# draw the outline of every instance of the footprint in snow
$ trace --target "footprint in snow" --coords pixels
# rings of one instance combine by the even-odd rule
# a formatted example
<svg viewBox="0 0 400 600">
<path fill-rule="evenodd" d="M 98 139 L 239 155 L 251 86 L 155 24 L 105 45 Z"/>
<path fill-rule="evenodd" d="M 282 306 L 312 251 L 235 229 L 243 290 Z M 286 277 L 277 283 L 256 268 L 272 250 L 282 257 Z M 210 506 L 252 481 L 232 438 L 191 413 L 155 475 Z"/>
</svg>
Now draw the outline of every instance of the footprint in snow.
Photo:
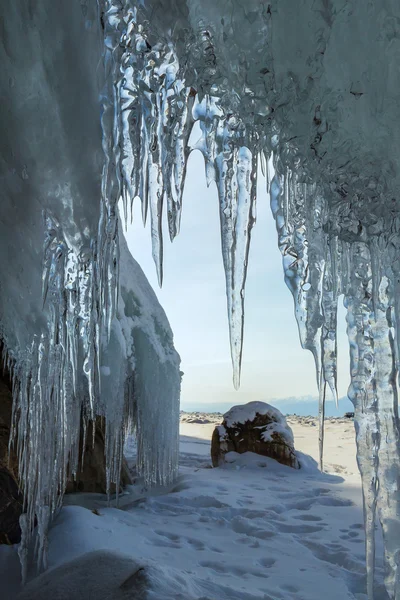
<svg viewBox="0 0 400 600">
<path fill-rule="evenodd" d="M 191 546 L 196 550 L 201 551 L 205 549 L 205 547 L 204 543 L 199 540 L 192 538 L 186 538 L 186 540 L 190 546 Z"/>
<path fill-rule="evenodd" d="M 167 538 L 168 540 L 176 542 L 180 540 L 180 536 L 177 535 L 172 533 L 159 530 L 155 530 L 154 533 L 156 533 L 158 536 Z"/>
<path fill-rule="evenodd" d="M 316 515 L 308 514 L 302 514 L 298 515 L 294 515 L 293 518 L 297 520 L 312 522 L 317 522 L 322 521 L 322 518 Z"/>
<path fill-rule="evenodd" d="M 231 522 L 232 530 L 236 533 L 259 539 L 270 539 L 276 536 L 276 532 L 272 530 L 262 529 L 258 527 L 253 525 L 249 520 L 242 517 L 235 517 Z"/>
<path fill-rule="evenodd" d="M 306 511 L 316 505 L 328 506 L 333 507 L 347 507 L 355 505 L 351 500 L 347 499 L 340 498 L 333 496 L 327 496 L 323 495 L 321 496 L 287 503 L 286 510 L 301 510 Z"/>
<path fill-rule="evenodd" d="M 209 569 L 219 574 L 228 574 L 236 576 L 242 579 L 247 579 L 251 576 L 257 577 L 266 579 L 270 576 L 261 570 L 249 568 L 244 568 L 239 566 L 229 565 L 222 563 L 207 561 L 200 561 L 199 566 Z"/>
<path fill-rule="evenodd" d="M 284 584 L 280 586 L 280 590 L 281 589 L 288 592 L 296 593 L 300 591 L 301 590 L 297 587 L 291 584 Z"/>
<path fill-rule="evenodd" d="M 339 535 L 340 539 L 352 541 L 357 541 L 359 540 L 354 538 L 358 538 L 360 534 L 359 531 L 350 530 L 344 529 L 343 529 L 339 531 L 341 531 L 343 535 L 340 536 Z"/>
<path fill-rule="evenodd" d="M 157 547 L 166 547 L 171 548 L 178 549 L 182 548 L 181 538 L 177 535 L 169 532 L 158 530 L 153 531 L 159 538 L 149 540 L 151 544 Z"/>
<path fill-rule="evenodd" d="M 181 549 L 182 547 L 180 543 L 168 541 L 165 539 L 149 539 L 145 542 L 152 545 L 152 546 L 159 547 L 164 547 L 172 549 Z M 168 556 L 168 553 L 165 554 Z"/>
<path fill-rule="evenodd" d="M 242 500 L 237 499 L 237 504 L 240 506 L 248 506 L 254 504 L 254 501 L 246 498 Z"/>
<path fill-rule="evenodd" d="M 364 525 L 361 523 L 357 523 L 350 525 L 350 529 L 358 530 L 362 530 L 364 529 Z"/>
<path fill-rule="evenodd" d="M 300 488 L 293 492 L 288 493 L 283 490 L 281 491 L 285 493 L 281 493 L 278 497 L 283 499 L 288 498 L 286 499 L 298 498 L 300 494 L 304 498 L 317 498 L 321 496 L 325 496 L 331 494 L 331 490 L 326 488 L 314 488 L 312 489 Z"/>
<path fill-rule="evenodd" d="M 277 528 L 281 533 L 285 533 L 302 534 L 316 533 L 323 530 L 323 526 L 319 525 L 298 524 L 290 524 L 278 523 Z"/>
<path fill-rule="evenodd" d="M 275 565 L 276 561 L 275 559 L 271 558 L 260 558 L 258 562 L 262 567 L 267 568 L 271 568 Z"/>
<path fill-rule="evenodd" d="M 316 503 L 321 505 L 335 507 L 345 507 L 354 506 L 354 504 L 351 500 L 342 498 L 334 497 L 324 497 L 317 499 Z"/>
<path fill-rule="evenodd" d="M 271 486 L 269 489 L 270 492 L 279 493 L 283 493 L 287 492 L 286 488 L 283 487 Z"/>
<path fill-rule="evenodd" d="M 364 573 L 365 569 L 363 560 L 358 560 L 344 547 L 339 544 L 321 544 L 310 540 L 304 539 L 299 541 L 314 554 L 315 557 L 320 560 L 343 568 L 356 573 Z"/>
<path fill-rule="evenodd" d="M 208 548 L 211 549 L 209 550 L 215 553 L 221 554 L 225 551 L 219 548 L 210 546 L 212 547 Z"/>
</svg>

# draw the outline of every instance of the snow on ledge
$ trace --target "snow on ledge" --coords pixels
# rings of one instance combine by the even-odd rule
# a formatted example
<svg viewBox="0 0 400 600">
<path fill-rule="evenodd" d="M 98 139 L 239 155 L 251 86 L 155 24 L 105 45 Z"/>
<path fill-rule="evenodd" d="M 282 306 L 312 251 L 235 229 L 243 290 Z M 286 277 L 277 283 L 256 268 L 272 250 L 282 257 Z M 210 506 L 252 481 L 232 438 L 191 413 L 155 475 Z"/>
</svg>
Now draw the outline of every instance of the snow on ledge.
<svg viewBox="0 0 400 600">
<path fill-rule="evenodd" d="M 228 412 L 224 414 L 224 423 L 229 428 L 238 423 L 244 423 L 254 420 L 257 414 L 262 415 L 268 414 L 274 422 L 262 427 L 265 430 L 261 433 L 264 441 L 274 442 L 272 434 L 277 433 L 290 445 L 294 445 L 294 440 L 292 431 L 287 422 L 285 417 L 278 409 L 267 403 L 259 401 L 255 401 L 242 405 L 238 405 L 231 408 Z"/>
<path fill-rule="evenodd" d="M 242 405 L 238 405 L 231 408 L 228 412 L 223 415 L 223 419 L 227 426 L 230 427 L 237 423 L 244 423 L 248 421 L 253 421 L 257 413 L 258 414 L 263 415 L 268 414 L 277 423 L 286 425 L 286 419 L 280 411 L 271 405 L 260 401 L 255 401 Z"/>
</svg>

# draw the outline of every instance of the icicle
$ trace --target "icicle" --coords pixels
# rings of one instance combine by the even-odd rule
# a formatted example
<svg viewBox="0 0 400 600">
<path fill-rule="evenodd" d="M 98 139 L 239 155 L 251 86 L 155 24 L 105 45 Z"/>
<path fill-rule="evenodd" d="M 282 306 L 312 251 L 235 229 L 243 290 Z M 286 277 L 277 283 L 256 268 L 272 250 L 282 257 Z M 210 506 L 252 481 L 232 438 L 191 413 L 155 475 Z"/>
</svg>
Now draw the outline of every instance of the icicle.
<svg viewBox="0 0 400 600">
<path fill-rule="evenodd" d="M 163 277 L 163 249 L 162 226 L 162 219 L 163 197 L 164 192 L 163 187 L 163 175 L 160 167 L 159 144 L 159 135 L 154 131 L 150 148 L 151 148 L 148 159 L 149 205 L 150 203 L 151 224 L 152 253 L 156 268 L 159 286 L 162 287 Z"/>
<path fill-rule="evenodd" d="M 350 346 L 351 374 L 351 385 L 349 391 L 349 397 L 354 404 L 357 439 L 357 458 L 362 478 L 364 506 L 364 515 L 366 535 L 366 556 L 368 599 L 373 600 L 375 556 L 375 522 L 378 488 L 378 472 L 380 439 L 378 421 L 378 397 L 376 393 L 374 335 L 375 321 L 372 297 L 372 281 L 370 261 L 370 254 L 365 244 L 357 244 L 351 254 L 353 274 L 351 296 L 346 300 L 348 331 Z"/>
<path fill-rule="evenodd" d="M 301 173 L 294 172 L 282 167 L 280 156 L 274 158 L 275 173 L 270 185 L 270 194 L 271 208 L 276 224 L 278 235 L 278 244 L 282 254 L 285 282 L 293 295 L 295 312 L 302 347 L 312 352 L 315 361 L 317 381 L 319 392 L 319 448 L 321 469 L 323 462 L 324 418 L 324 408 L 327 383 L 337 403 L 336 376 L 336 339 L 337 301 L 339 290 L 337 279 L 337 273 L 332 265 L 330 250 L 324 228 L 327 218 L 327 206 L 321 191 L 315 186 L 301 182 Z"/>
<path fill-rule="evenodd" d="M 223 113 L 218 103 L 218 98 L 212 96 L 206 95 L 201 102 L 196 102 L 193 111 L 194 118 L 200 122 L 200 126 L 202 133 L 202 137 L 196 146 L 202 153 L 204 157 L 205 163 L 206 181 L 208 186 L 214 181 L 216 181 L 215 164 L 217 150 L 216 149 L 216 133 L 219 121 L 223 117 Z"/>
<path fill-rule="evenodd" d="M 189 145 L 189 139 L 192 131 L 194 120 L 192 114 L 195 98 L 195 91 L 191 88 L 186 88 L 184 98 L 175 100 L 177 105 L 182 104 L 181 112 L 176 133 L 174 172 L 175 194 L 175 199 L 171 201 L 172 193 L 168 196 L 169 204 L 168 212 L 169 216 L 168 221 L 170 224 L 170 236 L 172 241 L 179 232 L 182 208 L 182 202 L 185 178 L 187 165 L 190 152 Z"/>
<path fill-rule="evenodd" d="M 256 176 L 257 162 L 253 160 L 252 153 L 245 147 L 230 149 L 232 133 L 227 122 L 222 137 L 222 148 L 215 160 L 217 184 L 220 203 L 221 238 L 223 259 L 226 277 L 226 283 L 231 350 L 234 376 L 234 385 L 237 390 L 240 384 L 240 375 L 243 339 L 244 315 L 244 294 L 250 238 L 250 233 L 255 221 L 255 194 L 253 188 L 253 182 Z"/>
<path fill-rule="evenodd" d="M 379 517 L 381 522 L 385 547 L 385 561 L 386 565 L 385 584 L 390 598 L 398 599 L 400 592 L 399 554 L 400 524 L 399 520 L 400 510 L 400 468 L 399 464 L 400 450 L 400 440 L 398 418 L 398 393 L 396 383 L 396 371 L 395 346 L 392 331 L 392 313 L 393 299 L 391 285 L 387 277 L 383 275 L 380 280 L 379 287 L 377 291 L 377 302 L 372 330 L 374 341 L 375 374 L 374 381 L 376 391 L 378 410 L 380 441 L 378 459 L 378 503 Z"/>
<path fill-rule="evenodd" d="M 347 328 L 350 345 L 351 375 L 352 381 L 349 391 L 349 397 L 355 405 L 356 438 L 357 444 L 357 459 L 362 479 L 362 485 L 364 508 L 365 539 L 366 547 L 367 590 L 368 600 L 373 600 L 374 594 L 375 546 L 375 527 L 378 486 L 378 461 L 379 441 L 377 418 L 377 401 L 371 378 L 373 355 L 371 324 L 371 307 L 363 306 L 356 300 L 346 301 L 347 307 Z"/>
<path fill-rule="evenodd" d="M 21 566 L 21 573 L 22 583 L 23 585 L 27 582 L 28 566 L 28 558 L 29 550 L 28 541 L 30 538 L 30 527 L 28 523 L 28 518 L 27 514 L 22 513 L 19 519 L 19 523 L 21 531 L 21 541 L 18 548 L 18 555 L 20 560 Z"/>
<path fill-rule="evenodd" d="M 97 341 L 96 313 L 93 308 L 94 289 L 97 284 L 94 277 L 94 255 L 90 249 L 78 256 L 67 245 L 59 226 L 48 216 L 45 221 L 48 228 L 44 250 L 43 273 L 43 287 L 44 303 L 50 314 L 48 335 L 42 334 L 39 340 L 35 338 L 28 354 L 14 364 L 12 432 L 11 445 L 17 439 L 19 470 L 24 496 L 23 547 L 28 547 L 36 519 L 38 528 L 36 555 L 39 569 L 46 566 L 47 530 L 50 521 L 61 504 L 68 473 L 75 473 L 78 465 L 80 423 L 83 403 L 81 366 L 87 378 L 90 402 L 90 415 L 95 414 L 98 395 L 95 384 Z"/>
<path fill-rule="evenodd" d="M 206 94 L 199 100 L 193 87 L 185 84 L 184 73 L 172 43 L 158 43 L 151 47 L 147 40 L 145 27 L 139 23 L 138 13 L 127 4 L 109 0 L 105 4 L 105 61 L 107 72 L 111 73 L 112 95 L 110 83 L 104 93 L 103 127 L 104 135 L 105 168 L 103 176 L 103 197 L 108 213 L 110 200 L 121 189 L 124 211 L 135 195 L 139 195 L 142 202 L 142 213 L 144 222 L 150 206 L 152 251 L 160 286 L 163 278 L 163 250 L 162 215 L 163 205 L 166 200 L 169 232 L 172 241 L 180 228 L 183 189 L 188 157 L 190 153 L 188 142 L 194 121 L 199 120 L 202 137 L 196 146 L 204 154 L 207 184 L 217 181 L 220 204 L 222 249 L 226 274 L 228 312 L 235 388 L 239 386 L 243 331 L 244 293 L 251 228 L 255 219 L 255 202 L 259 135 L 246 130 L 246 125 L 228 109 L 224 111 L 219 97 Z M 99 230 L 100 244 L 111 246 L 111 242 L 102 242 L 102 230 L 107 220 L 105 216 Z M 113 313 L 112 302 L 105 303 L 105 311 L 108 317 Z M 99 288 L 107 289 L 107 277 L 102 274 Z M 240 100 L 236 93 L 232 93 L 232 106 Z M 111 166 L 117 164 L 116 177 L 112 177 Z M 114 105 L 112 122 L 111 117 L 111 96 Z M 110 142 L 111 137 L 115 141 L 112 149 Z M 231 163 L 226 171 L 226 161 Z M 106 246 L 103 255 L 109 252 Z"/>
<path fill-rule="evenodd" d="M 324 441 L 325 417 L 325 411 L 326 389 L 326 382 L 322 381 L 320 384 L 319 393 L 319 467 L 322 473 L 323 469 L 323 463 Z"/>
<path fill-rule="evenodd" d="M 398 529 L 399 499 L 397 465 L 400 449 L 397 415 L 397 388 L 395 384 L 399 354 L 395 332 L 399 321 L 397 301 L 391 282 L 394 278 L 390 270 L 388 278 L 382 273 L 384 263 L 389 264 L 386 247 L 373 238 L 367 245 L 365 229 L 353 226 L 359 240 L 338 239 L 335 222 L 341 224 L 338 215 L 332 216 L 320 191 L 307 184 L 297 183 L 298 174 L 281 167 L 281 160 L 278 155 L 275 159 L 275 174 L 271 184 L 271 208 L 277 225 L 278 241 L 283 257 L 285 280 L 294 297 L 296 314 L 302 345 L 312 351 L 316 362 L 320 401 L 319 415 L 320 427 L 320 467 L 323 467 L 324 409 L 327 384 L 336 398 L 336 328 L 338 295 L 344 292 L 348 309 L 348 332 L 351 350 L 351 365 L 352 383 L 348 394 L 354 404 L 357 435 L 358 459 L 362 480 L 365 515 L 368 599 L 373 599 L 375 556 L 375 515 L 378 508 L 384 534 L 387 570 L 386 585 L 390 598 L 395 599 L 400 592 L 398 568 Z"/>
</svg>

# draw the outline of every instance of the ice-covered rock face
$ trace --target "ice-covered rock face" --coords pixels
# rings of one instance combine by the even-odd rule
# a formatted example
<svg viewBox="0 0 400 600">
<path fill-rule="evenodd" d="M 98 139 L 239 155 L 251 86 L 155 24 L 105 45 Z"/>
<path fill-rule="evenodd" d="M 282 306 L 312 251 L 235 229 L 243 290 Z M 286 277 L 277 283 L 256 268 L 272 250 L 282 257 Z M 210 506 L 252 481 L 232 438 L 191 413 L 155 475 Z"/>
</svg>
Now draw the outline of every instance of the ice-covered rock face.
<svg viewBox="0 0 400 600">
<path fill-rule="evenodd" d="M 56 7 L 52 2 L 34 3 L 23 0 L 18 6 L 7 2 L 0 7 L 2 30 L 0 46 L 2 105 L 0 120 L 1 207 L 0 216 L 0 334 L 8 351 L 14 374 L 14 435 L 18 433 L 20 466 L 19 471 L 25 495 L 27 512 L 21 523 L 25 544 L 37 517 L 41 542 L 40 559 L 45 548 L 44 535 L 49 520 L 62 499 L 58 492 L 65 487 L 67 464 L 74 470 L 78 453 L 81 409 L 94 404 L 94 393 L 89 393 L 95 370 L 94 358 L 95 320 L 91 301 L 96 284 L 93 278 L 94 254 L 93 241 L 97 235 L 100 211 L 101 172 L 104 161 L 101 145 L 101 128 L 98 116 L 98 82 L 87 74 L 96 71 L 98 64 L 99 27 L 87 28 L 79 5 Z M 87 19 L 95 23 L 97 18 L 95 6 L 88 9 Z M 27 551 L 23 544 L 20 552 L 22 559 Z"/>
<path fill-rule="evenodd" d="M 239 384 L 244 310 L 244 290 L 251 229 L 255 221 L 256 182 L 259 163 L 268 177 L 272 212 L 276 222 L 286 282 L 293 295 L 302 345 L 314 354 L 321 399 L 321 425 L 326 388 L 336 389 L 336 321 L 338 296 L 345 295 L 350 346 L 352 382 L 349 393 L 355 405 L 359 459 L 366 508 L 368 595 L 373 598 L 374 516 L 378 505 L 386 543 L 387 588 L 391 598 L 398 597 L 399 481 L 399 438 L 397 408 L 399 293 L 399 130 L 399 5 L 393 0 L 379 3 L 344 0 L 273 0 L 269 2 L 230 0 L 84 0 L 59 6 L 47 0 L 38 4 L 25 0 L 0 7 L 3 26 L 0 75 L 4 99 L 0 128 L 3 193 L 0 244 L 2 253 L 0 318 L 2 333 L 19 366 L 19 407 L 30 405 L 69 407 L 70 388 L 87 390 L 88 414 L 98 411 L 99 381 L 99 347 L 110 344 L 125 359 L 123 327 L 117 317 L 119 252 L 117 203 L 121 196 L 126 217 L 133 197 L 141 197 L 144 217 L 150 212 L 154 259 L 162 282 L 162 207 L 167 204 L 169 233 L 172 240 L 179 230 L 189 139 L 195 119 L 200 123 L 201 137 L 195 147 L 204 154 L 207 182 L 216 181 L 220 206 L 221 233 L 235 386 Z M 39 504 L 31 513 L 43 508 L 41 522 L 46 525 L 47 509 Z M 40 215 L 46 209 L 45 227 Z"/>
<path fill-rule="evenodd" d="M 87 74 L 97 70 L 99 34 L 96 27 L 87 32 L 78 2 L 71 7 L 56 7 L 48 2 L 37 4 L 23 0 L 18 6 L 8 3 L 1 6 L 2 40 L 0 48 L 2 67 L 0 77 L 3 109 L 0 117 L 1 203 L 0 244 L 1 260 L 1 328 L 10 348 L 24 348 L 32 343 L 31 332 L 36 326 L 45 327 L 46 315 L 41 311 L 43 250 L 46 227 L 42 212 L 47 211 L 53 219 L 53 228 L 49 222 L 49 236 L 56 236 L 57 224 L 62 224 L 62 235 L 66 243 L 79 254 L 90 245 L 97 232 L 100 204 L 101 169 L 104 161 L 101 149 L 101 130 L 98 114 L 98 82 Z M 87 16 L 93 22 L 97 19 L 96 10 L 93 6 Z M 69 23 L 68 28 L 53 25 L 59 23 Z M 85 143 L 81 143 L 83 130 L 85 134 Z"/>
<path fill-rule="evenodd" d="M 19 551 L 25 569 L 27 565 L 28 544 L 36 521 L 38 532 L 38 564 L 46 564 L 46 532 L 50 520 L 61 504 L 68 474 L 77 471 L 81 424 L 102 414 L 106 419 L 107 488 L 114 480 L 118 484 L 125 432 L 129 425 L 136 429 L 138 441 L 138 468 L 147 485 L 169 483 L 177 474 L 180 375 L 179 362 L 168 321 L 140 268 L 130 255 L 120 230 L 117 204 L 119 196 L 115 165 L 108 162 L 108 148 L 113 139 L 107 128 L 108 110 L 114 111 L 107 87 L 113 83 L 103 58 L 104 42 L 97 2 L 74 2 L 59 6 L 48 0 L 38 3 L 23 0 L 17 5 L 5 3 L 0 7 L 2 30 L 0 47 L 2 104 L 0 119 L 1 210 L 0 217 L 0 335 L 5 344 L 14 378 L 13 440 L 18 442 L 19 472 L 25 498 L 25 515 L 20 519 L 23 538 Z"/>
</svg>

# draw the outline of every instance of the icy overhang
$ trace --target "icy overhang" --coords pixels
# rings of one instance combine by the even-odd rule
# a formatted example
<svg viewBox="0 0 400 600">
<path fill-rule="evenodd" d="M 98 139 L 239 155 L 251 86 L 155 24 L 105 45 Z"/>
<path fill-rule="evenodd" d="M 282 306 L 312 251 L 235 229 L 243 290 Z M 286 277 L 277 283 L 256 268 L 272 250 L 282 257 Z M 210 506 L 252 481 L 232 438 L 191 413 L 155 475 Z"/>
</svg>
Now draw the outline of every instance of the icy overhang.
<svg viewBox="0 0 400 600">
<path fill-rule="evenodd" d="M 399 203 L 399 2 L 363 2 L 354 0 L 182 1 L 85 0 L 61 5 L 47 0 L 39 2 L 2 3 L 1 85 L 4 92 L 0 149 L 4 194 L 0 241 L 2 254 L 0 319 L 8 347 L 20 364 L 20 376 L 39 385 L 22 387 L 18 406 L 35 406 L 35 394 L 60 389 L 62 406 L 67 406 L 71 384 L 82 384 L 89 397 L 89 415 L 99 410 L 98 350 L 105 339 L 118 339 L 119 275 L 120 258 L 118 200 L 122 198 L 126 215 L 135 196 L 141 198 L 144 218 L 149 214 L 156 267 L 162 282 L 163 242 L 163 206 L 167 206 L 170 238 L 179 232 L 183 188 L 193 122 L 199 121 L 201 137 L 196 146 L 204 155 L 207 181 L 216 183 L 220 208 L 221 235 L 235 385 L 239 385 L 244 315 L 244 292 L 251 230 L 255 222 L 256 184 L 259 163 L 268 177 L 272 211 L 276 222 L 286 282 L 293 295 L 301 342 L 314 355 L 320 394 L 321 426 L 326 389 L 336 387 L 336 326 L 338 297 L 346 298 L 352 381 L 349 394 L 355 405 L 359 458 L 366 510 L 368 593 L 372 599 L 374 555 L 373 541 L 375 512 L 378 505 L 386 545 L 387 587 L 391 599 L 400 593 L 396 590 L 399 529 L 399 443 L 397 376 L 400 352 L 398 325 L 400 320 Z M 28 518 L 38 515 L 45 530 L 48 505 L 30 502 Z M 57 368 L 38 368 L 45 354 Z"/>
</svg>

